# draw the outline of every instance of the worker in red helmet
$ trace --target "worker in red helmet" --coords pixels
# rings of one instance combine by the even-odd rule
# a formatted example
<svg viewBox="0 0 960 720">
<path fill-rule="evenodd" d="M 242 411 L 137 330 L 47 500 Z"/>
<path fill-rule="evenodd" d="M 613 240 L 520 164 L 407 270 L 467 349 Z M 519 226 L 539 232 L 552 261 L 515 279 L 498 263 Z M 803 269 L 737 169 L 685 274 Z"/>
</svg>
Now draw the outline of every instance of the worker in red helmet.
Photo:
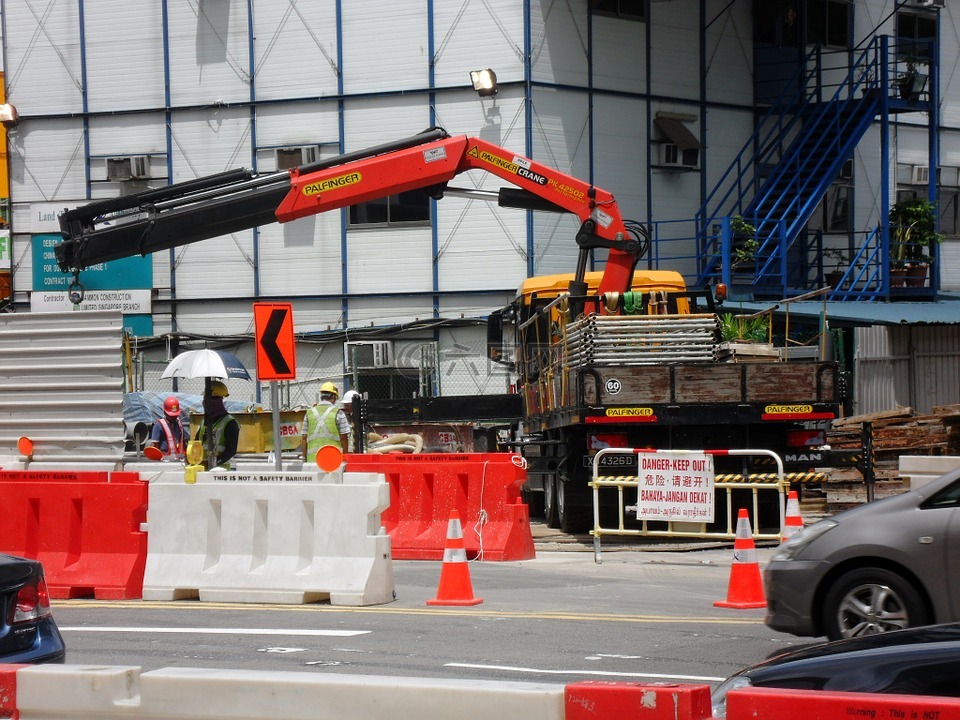
<svg viewBox="0 0 960 720">
<path fill-rule="evenodd" d="M 187 440 L 182 421 L 180 404 L 176 396 L 168 396 L 163 403 L 164 415 L 156 420 L 153 426 L 147 446 L 157 446 L 165 458 L 179 459 L 184 456 Z"/>
</svg>

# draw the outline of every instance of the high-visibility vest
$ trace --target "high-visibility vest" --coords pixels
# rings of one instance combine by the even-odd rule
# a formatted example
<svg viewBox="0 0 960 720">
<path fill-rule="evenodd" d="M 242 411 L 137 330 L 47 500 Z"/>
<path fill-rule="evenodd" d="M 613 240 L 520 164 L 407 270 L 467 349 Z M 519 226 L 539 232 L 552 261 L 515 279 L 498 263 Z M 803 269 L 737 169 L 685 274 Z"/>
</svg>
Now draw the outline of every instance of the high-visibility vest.
<svg viewBox="0 0 960 720">
<path fill-rule="evenodd" d="M 186 445 L 182 422 L 178 417 L 177 422 L 180 430 L 179 441 L 175 440 L 170 425 L 165 417 L 157 419 L 165 435 L 167 451 L 163 454 L 167 456 L 175 455 L 180 456 L 184 455 Z"/>
<path fill-rule="evenodd" d="M 232 416 L 228 414 L 216 420 L 213 427 L 214 439 L 214 451 L 217 462 L 214 465 L 228 470 L 232 469 L 230 460 L 220 464 L 219 459 L 225 449 L 225 444 L 223 440 L 225 429 L 228 423 L 235 420 Z M 204 449 L 206 449 L 206 444 L 204 435 L 205 429 L 205 420 L 200 423 L 195 439 L 203 441 Z"/>
<path fill-rule="evenodd" d="M 306 462 L 315 462 L 317 453 L 322 446 L 334 445 L 342 450 L 339 431 L 336 419 L 338 409 L 335 405 L 331 405 L 321 414 L 317 406 L 309 408 L 307 419 L 307 439 Z"/>
</svg>

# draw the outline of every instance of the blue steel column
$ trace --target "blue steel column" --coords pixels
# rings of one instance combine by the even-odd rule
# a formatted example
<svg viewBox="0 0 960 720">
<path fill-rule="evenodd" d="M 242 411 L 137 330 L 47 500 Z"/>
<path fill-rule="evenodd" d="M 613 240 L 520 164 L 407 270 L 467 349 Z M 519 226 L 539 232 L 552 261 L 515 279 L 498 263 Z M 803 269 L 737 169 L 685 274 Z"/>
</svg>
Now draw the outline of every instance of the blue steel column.
<svg viewBox="0 0 960 720">
<path fill-rule="evenodd" d="M 91 198 L 92 190 L 90 171 L 90 148 L 87 81 L 86 66 L 85 23 L 85 12 L 83 0 L 78 1 L 78 16 L 80 52 L 81 89 L 85 167 L 85 181 L 87 198 Z"/>
<path fill-rule="evenodd" d="M 594 183 L 595 177 L 595 140 L 594 117 L 594 99 L 593 36 L 593 13 L 591 5 L 587 13 L 587 93 L 588 115 L 588 176 L 591 187 Z M 589 270 L 595 270 L 595 251 L 589 250 Z"/>
<path fill-rule="evenodd" d="M 337 75 L 339 153 L 343 154 L 345 150 L 344 105 L 343 70 L 343 31 L 342 0 L 336 0 Z M 342 291 L 341 302 L 342 324 L 344 329 L 348 328 L 349 318 L 347 263 L 347 230 L 349 207 L 340 209 L 341 229 L 341 285 Z"/>
<path fill-rule="evenodd" d="M 645 93 L 646 97 L 645 108 L 646 126 L 645 131 L 646 139 L 645 146 L 647 155 L 646 170 L 646 191 L 647 203 L 646 218 L 647 226 L 653 233 L 655 226 L 653 222 L 653 168 L 654 162 L 651 157 L 653 116 L 651 93 L 652 64 L 653 60 L 651 43 L 652 37 L 651 26 L 653 20 L 651 16 L 651 4 L 648 0 L 645 4 L 646 23 L 644 23 L 645 43 Z M 653 267 L 653 257 L 656 253 L 656 241 L 654 237 L 652 244 L 647 253 L 647 266 L 649 270 Z"/>
<path fill-rule="evenodd" d="M 428 127 L 436 127 L 436 121 L 435 104 L 436 100 L 435 87 L 435 65 L 436 59 L 434 13 L 434 0 L 428 0 L 427 4 L 428 42 L 428 55 L 429 119 Z M 432 297 L 433 317 L 439 318 L 439 247 L 437 214 L 438 210 L 438 201 L 430 199 L 431 211 L 430 216 L 431 230 L 432 286 L 433 293 Z M 435 328 L 433 332 L 434 341 L 439 340 L 439 328 Z"/>
<path fill-rule="evenodd" d="M 531 59 L 532 49 L 531 0 L 524 0 L 523 4 L 524 66 L 524 97 L 525 117 L 524 121 L 525 143 L 525 153 L 527 157 L 533 157 L 533 140 L 532 127 L 533 123 L 532 84 L 532 66 Z M 527 277 L 533 277 L 535 273 L 534 217 L 532 211 L 526 210 L 526 229 L 527 241 L 526 245 L 527 261 Z"/>
<path fill-rule="evenodd" d="M 928 199 L 938 208 L 936 168 L 940 166 L 938 130 L 940 126 L 940 57 L 941 23 L 937 22 L 936 27 L 936 37 L 934 43 L 929 52 L 930 60 L 929 82 L 928 149 L 930 171 L 928 181 Z M 940 291 L 940 260 L 941 254 L 939 245 L 934 245 L 931 249 L 934 262 L 930 267 L 930 286 L 936 294 Z M 935 230 L 940 231 L 940 214 L 938 210 L 935 220 Z"/>
<path fill-rule="evenodd" d="M 255 173 L 257 168 L 256 98 L 255 79 L 255 41 L 253 0 L 247 0 L 248 22 L 248 61 L 250 113 L 251 141 L 251 166 Z M 253 279 L 254 285 L 253 291 L 255 297 L 260 297 L 259 231 L 259 227 L 253 227 L 253 267 L 254 275 Z M 259 401 L 260 388 L 258 383 L 257 400 Z"/>
<path fill-rule="evenodd" d="M 172 155 L 173 149 L 172 134 L 170 67 L 169 25 L 168 0 L 162 0 L 161 8 L 162 12 L 162 37 L 163 59 L 165 132 L 166 158 L 168 185 L 173 184 L 173 170 Z M 170 272 L 170 299 L 171 329 L 174 333 L 178 332 L 177 322 L 175 249 L 171 248 L 168 253 Z"/>
<path fill-rule="evenodd" d="M 880 216 L 881 238 L 881 291 L 884 297 L 889 300 L 890 296 L 890 225 L 889 221 L 890 201 L 889 191 L 890 171 L 889 165 L 890 161 L 890 125 L 888 95 L 890 73 L 889 40 L 888 35 L 882 35 L 880 39 L 881 67 L 880 76 L 883 80 L 881 96 L 881 128 L 880 135 L 881 147 Z"/>
</svg>

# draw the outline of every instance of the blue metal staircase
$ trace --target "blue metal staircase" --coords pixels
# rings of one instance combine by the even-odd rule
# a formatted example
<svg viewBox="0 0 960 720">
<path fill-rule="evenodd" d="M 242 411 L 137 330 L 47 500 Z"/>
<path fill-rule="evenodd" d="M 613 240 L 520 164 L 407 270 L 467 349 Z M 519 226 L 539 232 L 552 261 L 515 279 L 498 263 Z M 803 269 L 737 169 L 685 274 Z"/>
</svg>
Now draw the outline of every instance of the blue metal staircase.
<svg viewBox="0 0 960 720">
<path fill-rule="evenodd" d="M 887 36 L 875 36 L 850 65 L 844 55 L 842 67 L 829 67 L 829 58 L 817 47 L 806 56 L 796 77 L 784 87 L 780 97 L 756 123 L 757 128 L 708 197 L 696 218 L 700 270 L 698 280 L 700 287 L 723 281 L 728 287 L 742 286 L 748 296 L 792 297 L 822 286 L 822 248 L 802 230 L 878 114 L 924 108 L 919 97 L 900 98 L 897 94 L 897 71 L 904 69 Z M 868 234 L 856 253 L 833 299 L 872 299 L 883 296 L 890 290 L 886 268 L 887 229 Z M 753 238 L 736 237 L 730 230 L 730 216 L 740 216 L 756 230 Z M 737 248 L 747 246 L 752 250 L 753 261 L 736 266 Z M 843 78 L 831 84 L 824 77 Z"/>
</svg>

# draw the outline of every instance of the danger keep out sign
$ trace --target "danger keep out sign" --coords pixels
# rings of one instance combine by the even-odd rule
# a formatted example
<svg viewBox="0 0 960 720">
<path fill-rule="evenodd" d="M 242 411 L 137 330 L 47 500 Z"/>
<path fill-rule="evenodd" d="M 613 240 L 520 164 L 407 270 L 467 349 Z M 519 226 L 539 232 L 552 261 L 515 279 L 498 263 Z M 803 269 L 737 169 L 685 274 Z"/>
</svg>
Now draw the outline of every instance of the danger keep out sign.
<svg viewBox="0 0 960 720">
<path fill-rule="evenodd" d="M 714 522 L 714 484 L 715 476 L 712 456 L 693 452 L 660 451 L 653 453 L 639 453 L 638 458 L 638 491 L 637 516 L 639 520 L 654 520 L 694 522 Z"/>
</svg>

